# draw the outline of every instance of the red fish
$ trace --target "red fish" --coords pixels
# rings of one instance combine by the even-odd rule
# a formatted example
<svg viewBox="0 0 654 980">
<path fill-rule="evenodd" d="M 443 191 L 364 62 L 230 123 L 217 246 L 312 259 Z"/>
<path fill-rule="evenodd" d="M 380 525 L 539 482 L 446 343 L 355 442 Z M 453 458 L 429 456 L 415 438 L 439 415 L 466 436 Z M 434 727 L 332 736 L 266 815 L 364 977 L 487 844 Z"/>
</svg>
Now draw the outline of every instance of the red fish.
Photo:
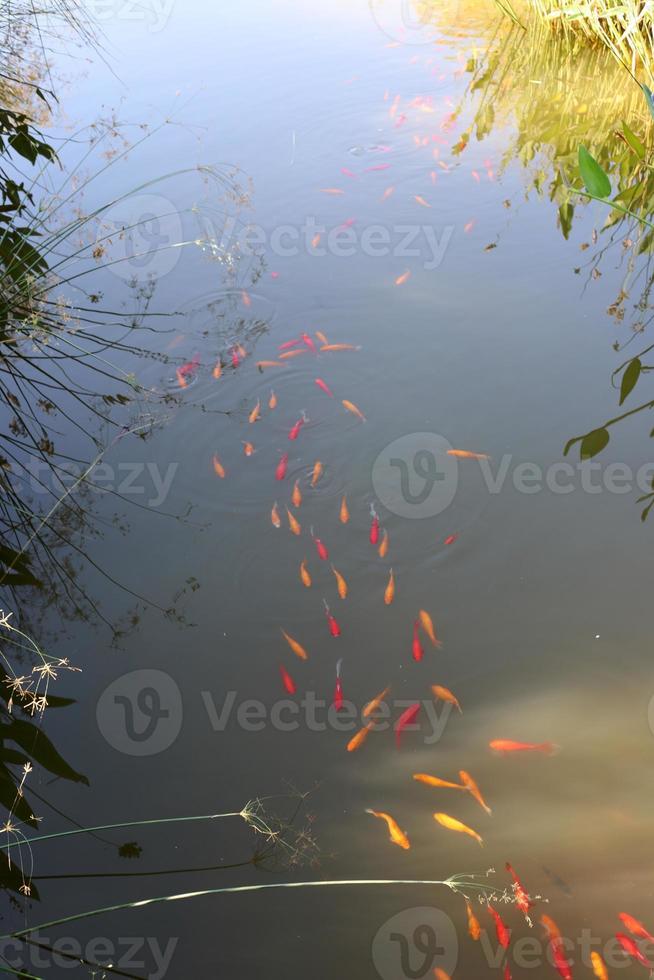
<svg viewBox="0 0 654 980">
<path fill-rule="evenodd" d="M 236 347 L 232 349 L 231 354 L 232 365 L 235 369 L 240 365 L 241 361 L 238 350 Z"/>
<path fill-rule="evenodd" d="M 415 722 L 420 709 L 420 702 L 417 702 L 406 709 L 401 715 L 394 726 L 395 730 L 396 745 L 399 749 L 401 740 L 401 735 L 405 728 Z"/>
<path fill-rule="evenodd" d="M 510 942 L 511 930 L 506 926 L 497 910 L 490 904 L 488 906 L 488 910 L 495 922 L 497 940 L 504 949 L 508 949 Z"/>
<path fill-rule="evenodd" d="M 319 557 L 323 560 L 328 560 L 329 555 L 328 550 L 322 541 L 314 535 L 313 526 L 310 530 L 315 543 L 316 547 Z"/>
<path fill-rule="evenodd" d="M 347 168 L 343 167 L 342 169 L 341 167 L 341 173 L 354 179 L 357 175 Z"/>
<path fill-rule="evenodd" d="M 284 480 L 286 474 L 288 462 L 288 453 L 284 453 L 281 458 L 276 468 L 275 475 L 276 479 L 280 481 Z"/>
<path fill-rule="evenodd" d="M 303 410 L 300 418 L 296 422 L 292 427 L 289 432 L 288 436 L 289 440 L 296 440 L 299 434 L 302 427 L 308 420 Z"/>
<path fill-rule="evenodd" d="M 278 349 L 281 351 L 287 350 L 297 346 L 301 343 L 301 339 L 297 338 L 286 342 L 279 345 Z"/>
<path fill-rule="evenodd" d="M 325 381 L 320 378 L 315 378 L 315 384 L 330 397 L 334 397 L 332 392 L 328 386 Z"/>
<path fill-rule="evenodd" d="M 424 650 L 420 642 L 418 631 L 419 629 L 419 623 L 417 619 L 414 623 L 413 633 L 412 650 L 413 659 L 419 663 L 424 658 Z"/>
<path fill-rule="evenodd" d="M 446 537 L 444 541 L 444 545 L 448 546 L 452 544 L 457 540 L 459 535 L 455 533 Z"/>
<path fill-rule="evenodd" d="M 652 966 L 634 941 L 629 937 L 622 933 L 617 933 L 616 937 L 628 955 L 635 959 L 643 966 L 649 970 Z"/>
<path fill-rule="evenodd" d="M 511 874 L 514 884 L 514 891 L 516 903 L 518 907 L 525 917 L 528 917 L 529 911 L 534 905 L 529 899 L 528 895 L 510 862 L 506 862 L 505 867 L 507 871 Z"/>
<path fill-rule="evenodd" d="M 280 672 L 282 679 L 283 684 L 285 689 L 287 693 L 292 694 L 296 694 L 296 687 L 295 683 L 289 673 L 285 669 L 284 667 L 280 665 Z"/>
<path fill-rule="evenodd" d="M 192 360 L 181 365 L 176 371 L 178 381 L 181 387 L 185 387 L 187 379 L 193 376 L 200 364 L 200 358 L 199 354 L 195 354 Z"/>
<path fill-rule="evenodd" d="M 379 519 L 373 504 L 370 504 L 370 512 L 372 519 L 370 530 L 369 538 L 371 545 L 376 545 L 378 541 L 380 528 Z"/>
<path fill-rule="evenodd" d="M 654 936 L 648 932 L 644 925 L 627 913 L 621 912 L 618 917 L 631 934 L 651 942 L 654 942 Z"/>
<path fill-rule="evenodd" d="M 325 607 L 326 615 L 330 632 L 333 637 L 337 637 L 341 635 L 341 630 L 339 625 L 334 616 L 331 614 L 330 609 L 326 601 L 323 598 L 323 603 Z"/>
<path fill-rule="evenodd" d="M 304 343 L 313 353 L 318 353 L 313 339 L 305 332 L 301 334 L 301 338 Z"/>
<path fill-rule="evenodd" d="M 571 969 L 564 952 L 563 939 L 559 936 L 555 936 L 550 939 L 550 945 L 555 968 L 563 980 L 573 980 Z"/>
<path fill-rule="evenodd" d="M 343 707 L 343 693 L 340 673 L 341 671 L 342 659 L 337 662 L 336 669 L 336 680 L 333 703 L 334 706 L 337 711 Z"/>
</svg>

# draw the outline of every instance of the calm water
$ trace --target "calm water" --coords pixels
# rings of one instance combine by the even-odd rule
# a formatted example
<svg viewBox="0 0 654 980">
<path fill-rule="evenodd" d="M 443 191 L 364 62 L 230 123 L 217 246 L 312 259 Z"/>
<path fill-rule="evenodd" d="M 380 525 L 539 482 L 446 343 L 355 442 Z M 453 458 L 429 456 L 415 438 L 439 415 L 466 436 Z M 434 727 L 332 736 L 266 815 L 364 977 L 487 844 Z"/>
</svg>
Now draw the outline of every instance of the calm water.
<svg viewBox="0 0 654 980">
<path fill-rule="evenodd" d="M 639 318 L 637 280 L 623 321 L 606 315 L 629 272 L 619 235 L 590 274 L 605 238 L 592 242 L 605 217 L 600 207 L 578 208 L 567 241 L 559 225 L 558 164 L 626 118 L 642 123 L 640 102 L 623 75 L 597 55 L 573 68 L 554 51 L 532 50 L 466 4 L 443 6 L 430 28 L 399 30 L 392 4 L 211 4 L 188 0 L 154 25 L 117 14 L 103 22 L 107 60 L 63 62 L 65 129 L 113 108 L 136 140 L 139 124 L 172 120 L 88 187 L 89 208 L 160 176 L 208 163 L 232 173 L 244 193 L 239 200 L 197 173 L 177 173 L 109 213 L 107 222 L 161 215 L 146 237 L 113 246 L 137 257 L 94 278 L 107 308 L 129 302 L 129 276 L 153 276 L 158 333 L 140 341 L 169 360 L 114 358 L 143 385 L 175 396 L 168 406 L 153 398 L 139 407 L 160 421 L 146 440 L 127 434 L 108 450 L 103 480 L 128 500 L 93 493 L 87 502 L 100 533 L 83 544 L 94 562 L 120 583 L 174 614 L 139 603 L 86 565 L 79 575 L 105 616 L 125 629 L 119 643 L 98 622 L 68 622 L 61 633 L 52 609 L 50 649 L 84 669 L 57 686 L 77 704 L 46 716 L 47 730 L 67 760 L 90 778 L 90 789 L 34 776 L 32 784 L 52 805 L 82 825 L 239 810 L 249 799 L 268 796 L 266 812 L 289 817 L 294 789 L 310 793 L 271 863 L 238 867 L 262 841 L 239 819 L 134 829 L 34 846 L 35 878 L 43 898 L 26 913 L 29 924 L 141 898 L 245 884 L 345 878 L 432 879 L 496 869 L 491 884 L 510 886 L 503 863 L 512 862 L 529 891 L 575 944 L 591 929 L 596 950 L 622 928 L 616 913 L 625 910 L 653 925 L 649 855 L 654 743 L 647 710 L 653 692 L 647 583 L 651 570 L 650 526 L 639 521 L 638 487 L 611 493 L 611 462 L 635 472 L 652 458 L 643 416 L 622 424 L 599 461 L 556 472 L 565 442 L 619 413 L 610 375 L 623 358 L 611 346 L 627 340 Z M 462 898 L 441 887 L 399 885 L 223 894 L 119 912 L 42 933 L 80 938 L 89 959 L 108 957 L 127 975 L 160 976 L 151 948 L 173 942 L 167 977 L 424 977 L 439 965 L 461 980 L 501 974 L 492 919 L 476 907 L 489 941 L 471 942 Z M 289 731 L 279 665 L 294 677 L 296 706 L 309 694 L 330 705 L 340 658 L 344 696 L 359 708 L 389 684 L 392 716 L 421 699 L 420 731 L 406 731 L 398 751 L 391 730 L 374 732 L 356 753 L 345 751 L 356 725 L 301 706 Z M 557 975 L 542 958 L 542 934 L 511 905 L 500 907 L 515 936 L 538 940 L 509 957 L 514 977 Z M 297 356 L 280 368 L 256 369 L 304 330 L 360 349 Z M 461 768 L 473 774 L 494 812 L 489 818 L 470 796 L 413 782 L 415 771 L 455 780 Z M 430 611 L 444 645 L 413 662 L 411 632 L 419 609 Z M 558 754 L 493 755 L 487 743 L 498 738 L 560 745 Z M 391 813 L 411 838 L 411 850 L 396 848 L 366 807 Z M 318 560 L 311 526 L 350 585 L 347 600 L 339 600 L 329 563 Z M 443 810 L 481 833 L 486 848 L 432 820 Z M 303 494 L 298 538 L 289 532 L 285 510 L 296 478 Z M 368 542 L 372 503 L 390 540 L 385 559 Z M 450 687 L 464 708 L 462 716 L 430 701 L 431 684 Z M 43 804 L 43 833 L 69 829 L 69 821 Z M 181 392 L 174 371 L 197 355 L 201 366 Z M 443 455 L 446 445 L 489 455 L 487 463 Z M 153 244 L 182 238 L 202 245 L 147 254 Z M 244 724 L 239 705 L 257 701 L 265 721 Z M 306 663 L 291 654 L 280 628 L 307 647 Z M 134 840 L 144 849 L 137 859 L 120 858 L 115 847 Z M 248 255 L 238 232 L 249 224 L 260 242 Z M 342 636 L 329 636 L 323 597 L 340 623 Z M 309 420 L 294 443 L 286 435 L 304 409 Z M 392 566 L 397 594 L 388 608 L 382 598 Z M 617 962 L 612 973 L 635 977 L 643 967 Z M 230 351 L 240 342 L 249 355 L 233 370 Z M 286 481 L 275 481 L 275 466 L 289 452 Z M 298 576 L 304 557 L 314 583 L 305 589 Z M 315 489 L 308 482 L 316 459 L 325 469 Z M 65 975 L 27 959 L 36 975 Z M 223 730 L 216 730 L 225 700 L 233 705 Z M 365 423 L 341 406 L 344 398 L 361 408 Z M 575 976 L 591 975 L 574 948 Z M 216 453 L 227 473 L 219 480 L 211 466 Z M 335 392 L 332 400 L 313 383 L 318 376 Z M 127 936 L 146 944 L 129 958 Z M 219 381 L 211 373 L 219 355 L 226 366 Z M 343 493 L 352 519 L 338 521 Z M 470 144 L 459 154 L 452 149 L 467 131 Z M 80 152 L 69 145 L 63 153 L 71 166 Z M 269 520 L 276 500 L 283 527 Z M 247 423 L 258 399 L 262 419 Z M 114 954 L 91 943 L 110 939 Z M 151 473 L 169 485 L 157 493 Z"/>
</svg>

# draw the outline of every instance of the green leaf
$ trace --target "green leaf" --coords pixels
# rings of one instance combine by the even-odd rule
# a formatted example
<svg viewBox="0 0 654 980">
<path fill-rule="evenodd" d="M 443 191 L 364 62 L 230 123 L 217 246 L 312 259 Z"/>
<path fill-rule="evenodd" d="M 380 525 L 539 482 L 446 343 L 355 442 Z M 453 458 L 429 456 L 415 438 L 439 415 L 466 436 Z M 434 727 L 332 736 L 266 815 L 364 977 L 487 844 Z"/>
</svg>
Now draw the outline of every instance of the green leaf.
<svg viewBox="0 0 654 980">
<path fill-rule="evenodd" d="M 622 122 L 623 131 L 623 135 L 628 144 L 637 156 L 639 160 L 644 160 L 646 152 L 644 144 L 641 141 L 629 127 L 626 122 Z"/>
<path fill-rule="evenodd" d="M 581 441 L 580 454 L 582 460 L 592 458 L 604 449 L 608 443 L 610 438 L 608 430 L 603 427 L 598 429 L 593 430 L 585 435 Z"/>
<path fill-rule="evenodd" d="M 59 754 L 52 743 L 42 731 L 31 723 L 13 718 L 10 724 L 3 726 L 0 730 L 1 737 L 14 741 L 38 763 L 50 772 L 62 778 L 76 782 L 80 782 L 89 785 L 87 777 L 76 772 Z"/>
<path fill-rule="evenodd" d="M 570 202 L 566 202 L 560 205 L 558 213 L 561 230 L 565 239 L 568 240 L 572 225 L 574 213 L 574 207 Z"/>
<path fill-rule="evenodd" d="M 647 85 L 643 84 L 641 85 L 650 113 L 654 119 L 654 95 Z"/>
<path fill-rule="evenodd" d="M 625 400 L 638 382 L 642 368 L 642 363 L 639 357 L 634 357 L 628 364 L 623 374 L 621 383 L 619 404 L 622 405 Z"/>
<path fill-rule="evenodd" d="M 594 196 L 601 198 L 607 198 L 611 193 L 611 184 L 609 178 L 602 168 L 584 146 L 580 144 L 579 151 L 579 165 L 581 176 L 587 191 Z"/>
</svg>

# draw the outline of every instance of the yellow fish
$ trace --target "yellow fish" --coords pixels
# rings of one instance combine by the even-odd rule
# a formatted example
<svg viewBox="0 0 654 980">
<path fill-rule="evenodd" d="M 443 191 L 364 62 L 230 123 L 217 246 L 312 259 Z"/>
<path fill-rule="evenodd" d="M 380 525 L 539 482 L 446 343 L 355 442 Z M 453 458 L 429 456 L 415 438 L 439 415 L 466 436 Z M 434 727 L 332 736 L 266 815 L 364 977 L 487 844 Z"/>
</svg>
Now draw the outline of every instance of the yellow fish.
<svg viewBox="0 0 654 980">
<path fill-rule="evenodd" d="M 349 511 L 347 505 L 346 499 L 346 495 L 343 495 L 340 510 L 339 516 L 341 523 L 345 524 L 349 521 L 350 517 Z"/>
<path fill-rule="evenodd" d="M 307 587 L 311 587 L 312 583 L 311 577 L 306 567 L 306 559 L 301 562 L 300 569 L 300 577 L 303 584 Z"/>
<path fill-rule="evenodd" d="M 378 553 L 380 557 L 384 558 L 388 552 L 389 540 L 388 533 L 386 529 L 384 529 L 382 539 L 379 546 Z"/>
<path fill-rule="evenodd" d="M 332 565 L 332 570 L 336 579 L 338 591 L 339 595 L 341 599 L 346 599 L 348 592 L 348 587 L 346 582 L 344 578 Z"/>
<path fill-rule="evenodd" d="M 447 829 L 470 836 L 476 840 L 483 847 L 483 841 L 480 835 L 471 828 L 454 818 L 444 813 L 433 813 L 434 819 Z"/>
<path fill-rule="evenodd" d="M 259 419 L 260 415 L 260 401 L 258 400 L 255 406 L 251 412 L 249 416 L 249 423 L 255 423 Z"/>
<path fill-rule="evenodd" d="M 390 605 L 393 601 L 395 592 L 395 588 L 394 575 L 391 567 L 388 583 L 384 595 L 384 601 L 386 605 Z"/>
<path fill-rule="evenodd" d="M 280 630 L 292 650 L 301 660 L 308 660 L 308 655 L 305 649 L 301 646 L 302 645 L 282 629 Z"/>
<path fill-rule="evenodd" d="M 387 825 L 389 832 L 389 838 L 391 842 L 406 850 L 410 848 L 410 843 L 406 834 L 399 826 L 392 816 L 383 812 L 367 809 L 366 812 L 380 819 L 384 820 Z"/>
<path fill-rule="evenodd" d="M 458 709 L 459 713 L 463 713 L 458 700 L 454 694 L 448 688 L 438 685 L 432 685 L 431 690 L 436 698 L 451 703 Z"/>
<path fill-rule="evenodd" d="M 365 417 L 358 407 L 353 403 L 347 400 L 343 400 L 342 403 L 345 408 L 350 412 L 354 414 L 361 420 L 365 422 L 366 421 Z"/>
<path fill-rule="evenodd" d="M 427 634 L 430 640 L 435 647 L 439 647 L 442 646 L 441 642 L 437 639 L 431 617 L 425 610 L 420 610 L 419 615 L 420 621 L 423 628 Z"/>
<path fill-rule="evenodd" d="M 288 508 L 286 508 L 288 517 L 289 527 L 292 533 L 298 536 L 301 534 L 301 527 L 300 525 Z"/>
<path fill-rule="evenodd" d="M 348 743 L 347 746 L 347 751 L 350 752 L 356 751 L 363 743 L 374 726 L 372 723 L 368 723 L 356 733 Z"/>
<path fill-rule="evenodd" d="M 316 461 L 314 465 L 312 473 L 311 486 L 314 487 L 316 486 L 320 478 L 323 473 L 323 466 L 320 461 Z"/>
<path fill-rule="evenodd" d="M 486 803 L 474 779 L 465 771 L 461 770 L 459 773 L 460 778 L 466 789 L 485 811 L 488 815 L 492 815 L 492 810 Z"/>
</svg>

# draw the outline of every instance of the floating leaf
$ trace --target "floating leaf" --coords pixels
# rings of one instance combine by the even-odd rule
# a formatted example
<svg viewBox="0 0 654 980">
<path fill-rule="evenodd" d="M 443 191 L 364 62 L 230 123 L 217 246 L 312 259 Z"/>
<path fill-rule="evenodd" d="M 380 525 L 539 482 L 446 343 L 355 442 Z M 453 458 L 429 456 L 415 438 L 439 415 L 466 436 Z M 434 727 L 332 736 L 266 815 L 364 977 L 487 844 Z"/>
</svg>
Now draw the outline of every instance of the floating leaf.
<svg viewBox="0 0 654 980">
<path fill-rule="evenodd" d="M 611 193 L 611 184 L 607 175 L 599 164 L 583 145 L 579 146 L 579 165 L 581 176 L 587 191 L 594 196 L 601 198 L 607 198 Z"/>
<path fill-rule="evenodd" d="M 585 435 L 581 441 L 580 454 L 582 460 L 592 458 L 604 449 L 608 443 L 610 438 L 608 430 L 603 427 L 598 429 L 593 430 Z"/>
<path fill-rule="evenodd" d="M 622 405 L 625 400 L 638 382 L 642 368 L 642 363 L 639 357 L 634 357 L 628 364 L 623 374 L 621 383 L 619 404 Z"/>
</svg>

